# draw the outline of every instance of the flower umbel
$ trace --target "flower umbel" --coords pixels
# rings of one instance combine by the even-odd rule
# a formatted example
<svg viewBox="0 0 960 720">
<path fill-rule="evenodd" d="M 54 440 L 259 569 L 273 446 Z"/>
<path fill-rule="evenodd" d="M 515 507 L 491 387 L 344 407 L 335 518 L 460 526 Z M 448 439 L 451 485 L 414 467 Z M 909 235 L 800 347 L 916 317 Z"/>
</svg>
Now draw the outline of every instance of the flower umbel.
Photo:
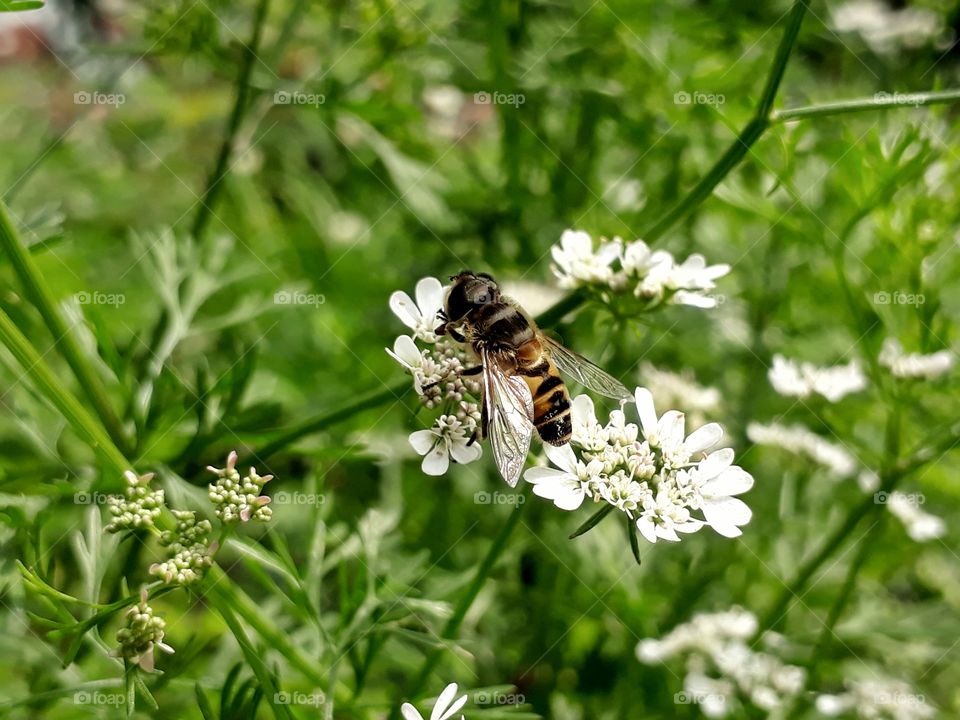
<svg viewBox="0 0 960 720">
<path fill-rule="evenodd" d="M 113 653 L 151 673 L 154 669 L 154 648 L 173 654 L 175 649 L 163 642 L 165 623 L 163 619 L 154 615 L 153 609 L 149 606 L 146 590 L 141 590 L 141 599 L 139 603 L 128 610 L 125 615 L 126 625 L 117 632 L 117 639 L 119 646 Z"/>
<path fill-rule="evenodd" d="M 212 565 L 212 552 L 216 549 L 209 545 L 208 538 L 212 528 L 208 520 L 196 521 L 196 512 L 173 510 L 172 513 L 177 521 L 176 529 L 172 531 L 163 531 L 159 542 L 170 549 L 171 555 L 167 561 L 150 566 L 150 574 L 158 577 L 169 583 L 188 585 L 200 579 L 206 569 Z"/>
<path fill-rule="evenodd" d="M 157 517 L 161 514 L 164 504 L 164 489 L 150 490 L 150 483 L 154 476 L 153 472 L 139 476 L 128 470 L 124 475 L 127 487 L 123 496 L 115 495 L 108 496 L 107 503 L 109 511 L 113 517 L 105 528 L 107 532 L 115 533 L 120 531 L 152 527 Z"/>
<path fill-rule="evenodd" d="M 649 390 L 637 387 L 635 393 L 640 425 L 628 421 L 621 410 L 611 412 L 606 426 L 598 423 L 591 399 L 583 394 L 573 400 L 573 439 L 569 445 L 558 448 L 544 446 L 547 457 L 556 467 L 537 467 L 526 470 L 524 478 L 534 486 L 534 494 L 551 500 L 561 509 L 576 510 L 585 498 L 608 503 L 624 513 L 634 522 L 640 534 L 652 544 L 659 539 L 680 541 L 679 533 L 692 533 L 708 525 L 721 535 L 735 537 L 741 534 L 740 527 L 750 521 L 752 511 L 736 496 L 752 488 L 753 477 L 733 463 L 734 451 L 728 448 L 714 450 L 724 434 L 717 423 L 709 423 L 686 435 L 684 414 L 671 410 L 658 417 Z"/>
<path fill-rule="evenodd" d="M 272 516 L 272 510 L 266 506 L 270 501 L 269 496 L 259 495 L 265 483 L 272 479 L 273 475 L 259 476 L 253 466 L 245 477 L 241 478 L 240 474 L 235 468 L 237 453 L 232 450 L 227 459 L 226 466 L 220 469 L 208 465 L 207 470 L 218 476 L 218 480 L 208 486 L 209 490 L 208 495 L 215 508 L 215 514 L 225 524 L 239 521 L 246 522 L 252 519 L 267 522 Z"/>
</svg>

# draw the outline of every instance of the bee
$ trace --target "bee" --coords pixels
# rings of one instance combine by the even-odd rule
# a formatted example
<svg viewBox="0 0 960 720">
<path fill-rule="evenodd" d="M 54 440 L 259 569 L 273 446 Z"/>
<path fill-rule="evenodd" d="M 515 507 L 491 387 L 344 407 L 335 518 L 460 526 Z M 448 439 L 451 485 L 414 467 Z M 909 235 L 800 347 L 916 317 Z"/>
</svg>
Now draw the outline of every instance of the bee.
<svg viewBox="0 0 960 720">
<path fill-rule="evenodd" d="M 511 487 L 516 486 L 527 457 L 534 428 L 544 443 L 561 446 L 569 442 L 572 434 L 570 397 L 560 371 L 600 395 L 627 401 L 633 397 L 622 383 L 588 360 L 543 334 L 535 323 L 517 303 L 501 293 L 498 283 L 488 274 L 465 270 L 449 278 L 452 282 L 438 317 L 443 322 L 435 330 L 436 335 L 448 335 L 457 342 L 469 345 L 480 359 L 480 365 L 461 371 L 468 375 L 482 374 L 482 416 L 479 431 L 480 438 L 489 437 L 498 470 Z"/>
</svg>

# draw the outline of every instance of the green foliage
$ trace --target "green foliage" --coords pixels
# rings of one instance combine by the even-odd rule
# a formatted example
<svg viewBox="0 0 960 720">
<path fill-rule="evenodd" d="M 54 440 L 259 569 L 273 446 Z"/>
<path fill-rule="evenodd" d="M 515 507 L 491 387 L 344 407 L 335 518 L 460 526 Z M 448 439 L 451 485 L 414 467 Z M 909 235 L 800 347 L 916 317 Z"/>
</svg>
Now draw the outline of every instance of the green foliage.
<svg viewBox="0 0 960 720">
<path fill-rule="evenodd" d="M 396 718 L 404 700 L 422 709 L 451 681 L 469 695 L 467 718 L 698 718 L 701 708 L 675 701 L 687 669 L 681 661 L 641 665 L 634 648 L 699 614 L 743 606 L 784 637 L 788 661 L 807 670 L 807 686 L 785 715 L 817 718 L 816 694 L 841 692 L 850 679 L 902 679 L 946 717 L 960 713 L 955 641 L 960 628 L 957 371 L 934 380 L 899 380 L 877 361 L 887 337 L 920 354 L 957 348 L 960 285 L 956 53 L 943 39 L 914 38 L 889 51 L 868 35 L 835 27 L 843 3 L 472 2 L 259 2 L 80 3 L 75 15 L 56 9 L 72 32 L 57 34 L 30 12 L 8 16 L 47 44 L 37 56 L 17 48 L 1 67 L 0 403 L 0 715 L 5 717 Z M 542 325 L 631 385 L 646 384 L 645 363 L 689 373 L 721 395 L 716 414 L 757 485 L 744 497 L 754 514 L 738 540 L 701 533 L 656 546 L 591 507 L 569 516 L 524 490 L 513 508 L 476 502 L 501 482 L 489 457 L 436 478 L 423 475 L 406 436 L 423 425 L 408 379 L 383 351 L 403 329 L 386 304 L 391 292 L 466 268 L 487 270 L 519 292 Z M 166 557 L 161 529 L 105 535 L 106 494 L 123 489 L 123 472 L 156 473 L 168 505 L 215 521 L 205 468 L 237 449 L 240 469 L 271 473 L 272 520 L 222 530 L 210 570 L 190 588 L 159 583 L 148 568 Z M 596 302 L 603 294 L 551 288 L 550 248 L 568 226 L 730 265 L 715 311 Z M 747 439 L 749 424 L 798 424 L 845 448 L 882 492 L 921 492 L 925 510 L 946 520 L 947 535 L 919 544 L 873 495 L 811 461 Z M 777 395 L 765 376 L 776 353 L 825 366 L 859 360 L 870 387 L 839 402 Z M 143 588 L 176 654 L 158 655 L 155 673 L 114 655 L 116 635 Z M 949 24 L 949 3 L 923 2 L 936 24 Z M 731 717 L 760 717 L 763 711 L 741 696 Z M 0 12 L 41 9 L 41 2 L 1 2 Z"/>
</svg>

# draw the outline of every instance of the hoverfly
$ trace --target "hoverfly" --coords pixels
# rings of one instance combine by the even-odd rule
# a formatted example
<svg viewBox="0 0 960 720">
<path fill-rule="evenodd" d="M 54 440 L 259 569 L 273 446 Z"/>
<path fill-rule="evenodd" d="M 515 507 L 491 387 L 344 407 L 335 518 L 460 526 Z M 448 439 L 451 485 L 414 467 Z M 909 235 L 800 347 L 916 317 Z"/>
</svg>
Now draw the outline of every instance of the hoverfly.
<svg viewBox="0 0 960 720">
<path fill-rule="evenodd" d="M 498 470 L 511 487 L 516 487 L 528 453 L 534 427 L 544 442 L 559 446 L 569 443 L 572 433 L 570 398 L 560 371 L 599 394 L 620 400 L 630 400 L 632 395 L 622 383 L 588 360 L 546 336 L 516 302 L 501 294 L 499 286 L 489 274 L 466 270 L 449 278 L 453 281 L 438 317 L 443 322 L 434 331 L 439 335 L 448 335 L 456 341 L 469 345 L 480 358 L 480 366 L 464 370 L 464 374 L 482 374 L 482 415 L 479 437 L 489 437 Z"/>
</svg>

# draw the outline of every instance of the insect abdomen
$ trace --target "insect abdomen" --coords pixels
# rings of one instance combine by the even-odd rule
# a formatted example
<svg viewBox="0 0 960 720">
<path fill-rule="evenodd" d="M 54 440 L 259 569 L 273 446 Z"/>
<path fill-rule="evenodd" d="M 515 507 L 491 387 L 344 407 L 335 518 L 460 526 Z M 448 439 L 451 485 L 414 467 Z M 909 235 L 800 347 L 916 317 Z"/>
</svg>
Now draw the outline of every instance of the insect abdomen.
<svg viewBox="0 0 960 720">
<path fill-rule="evenodd" d="M 526 369 L 525 376 L 533 398 L 534 424 L 542 440 L 547 443 L 560 446 L 569 442 L 572 433 L 570 399 L 566 387 L 558 373 L 556 366 L 546 357 L 541 356 L 535 364 Z"/>
</svg>

